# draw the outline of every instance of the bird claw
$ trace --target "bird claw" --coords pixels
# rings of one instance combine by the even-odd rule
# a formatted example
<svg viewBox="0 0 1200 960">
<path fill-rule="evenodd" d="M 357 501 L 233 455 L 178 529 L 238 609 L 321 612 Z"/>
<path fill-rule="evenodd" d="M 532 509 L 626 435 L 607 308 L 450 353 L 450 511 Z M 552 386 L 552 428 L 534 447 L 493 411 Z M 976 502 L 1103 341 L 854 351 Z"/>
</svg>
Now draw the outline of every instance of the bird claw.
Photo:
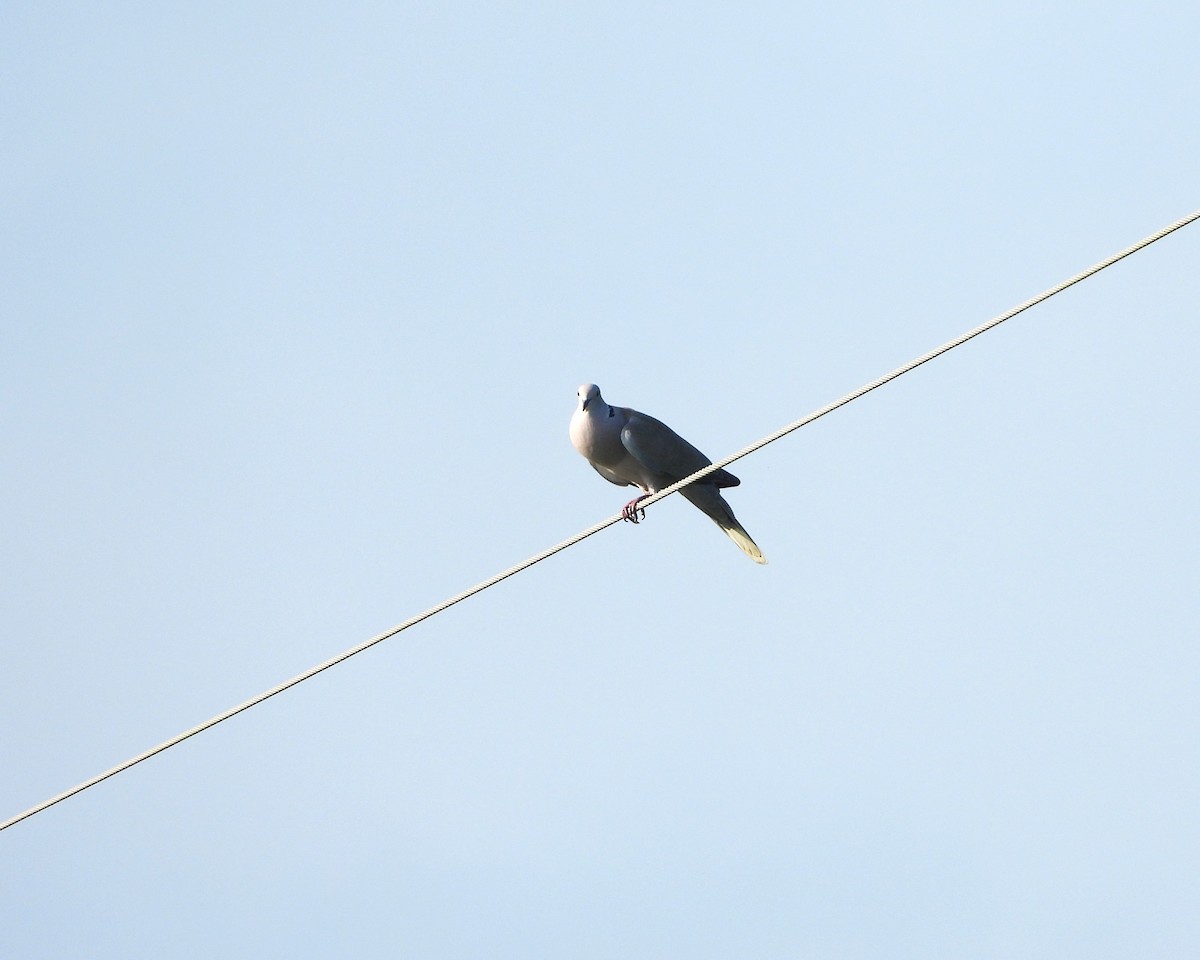
<svg viewBox="0 0 1200 960">
<path fill-rule="evenodd" d="M 645 516 L 645 510 L 638 507 L 638 504 L 649 496 L 649 493 L 636 498 L 625 505 L 622 511 L 622 519 L 636 524 Z"/>
</svg>

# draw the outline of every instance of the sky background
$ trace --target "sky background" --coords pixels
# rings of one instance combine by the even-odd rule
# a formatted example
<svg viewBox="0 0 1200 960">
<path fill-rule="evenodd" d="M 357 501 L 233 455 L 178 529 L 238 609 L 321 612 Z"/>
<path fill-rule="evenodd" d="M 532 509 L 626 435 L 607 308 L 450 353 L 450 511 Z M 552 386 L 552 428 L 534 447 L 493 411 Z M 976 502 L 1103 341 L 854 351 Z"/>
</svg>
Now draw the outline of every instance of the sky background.
<svg viewBox="0 0 1200 960">
<path fill-rule="evenodd" d="M 715 459 L 729 454 L 1196 209 L 1200 14 L 1193 3 L 485 4 L 439 3 L 5 4 L 0 39 L 0 409 L 3 575 L 0 579 L 0 820 L 16 814 L 314 665 L 616 512 L 628 494 L 602 481 L 572 449 L 566 431 L 581 381 L 665 421 Z M 1194 225 L 920 370 L 738 463 L 730 503 L 771 561 L 758 568 L 679 496 L 652 507 L 641 526 L 620 525 L 196 738 L 0 834 L 0 955 L 7 957 L 1178 958 L 1200 941 L 1200 523 L 1198 485 L 1200 226 Z"/>
</svg>

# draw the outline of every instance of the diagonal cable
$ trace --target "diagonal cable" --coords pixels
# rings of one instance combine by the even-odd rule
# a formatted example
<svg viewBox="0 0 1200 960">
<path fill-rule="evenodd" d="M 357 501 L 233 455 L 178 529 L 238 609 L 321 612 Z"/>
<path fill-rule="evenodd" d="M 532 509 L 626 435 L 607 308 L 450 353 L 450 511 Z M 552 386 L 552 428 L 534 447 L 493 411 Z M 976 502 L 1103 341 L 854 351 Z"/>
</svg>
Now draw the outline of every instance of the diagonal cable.
<svg viewBox="0 0 1200 960">
<path fill-rule="evenodd" d="M 641 501 L 639 507 L 647 506 L 677 491 L 682 487 L 710 473 L 723 468 L 746 456 L 938 357 L 1111 266 L 1200 218 L 1200 209 L 1086 269 L 954 339 L 876 379 L 767 436 L 667 487 Z"/>
<path fill-rule="evenodd" d="M 467 599 L 621 521 L 621 514 L 617 514 L 458 594 L 328 660 L 241 703 L 103 772 L 0 823 L 2 831 L 241 713 Z M 1200 218 L 1198 210 L 979 326 L 855 390 L 734 453 L 647 497 L 639 506 L 648 506 L 716 470 L 723 468 L 938 357 L 1150 245 Z"/>
</svg>

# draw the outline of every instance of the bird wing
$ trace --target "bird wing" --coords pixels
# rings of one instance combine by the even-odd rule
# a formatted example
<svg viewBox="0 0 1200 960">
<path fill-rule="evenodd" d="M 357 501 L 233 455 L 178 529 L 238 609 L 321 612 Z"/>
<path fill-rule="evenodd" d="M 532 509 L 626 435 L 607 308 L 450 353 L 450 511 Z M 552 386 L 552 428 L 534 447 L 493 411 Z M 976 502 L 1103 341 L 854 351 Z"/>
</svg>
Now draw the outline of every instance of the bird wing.
<svg viewBox="0 0 1200 960">
<path fill-rule="evenodd" d="M 711 460 L 659 420 L 631 409 L 626 409 L 627 422 L 621 433 L 622 443 L 632 456 L 648 469 L 677 481 L 711 464 Z M 738 486 L 741 480 L 722 468 L 706 476 L 700 482 L 711 483 L 720 488 Z"/>
</svg>

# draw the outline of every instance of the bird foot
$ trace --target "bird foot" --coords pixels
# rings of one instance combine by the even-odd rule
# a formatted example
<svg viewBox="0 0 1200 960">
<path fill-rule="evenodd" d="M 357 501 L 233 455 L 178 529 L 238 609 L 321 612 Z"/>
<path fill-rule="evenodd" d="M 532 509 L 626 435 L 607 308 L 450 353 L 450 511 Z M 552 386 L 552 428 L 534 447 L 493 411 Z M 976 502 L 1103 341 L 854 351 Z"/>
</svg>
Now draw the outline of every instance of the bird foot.
<svg viewBox="0 0 1200 960">
<path fill-rule="evenodd" d="M 643 494 L 626 504 L 622 511 L 622 519 L 636 524 L 645 516 L 645 510 L 638 507 L 640 502 L 650 496 L 649 494 Z"/>
</svg>

